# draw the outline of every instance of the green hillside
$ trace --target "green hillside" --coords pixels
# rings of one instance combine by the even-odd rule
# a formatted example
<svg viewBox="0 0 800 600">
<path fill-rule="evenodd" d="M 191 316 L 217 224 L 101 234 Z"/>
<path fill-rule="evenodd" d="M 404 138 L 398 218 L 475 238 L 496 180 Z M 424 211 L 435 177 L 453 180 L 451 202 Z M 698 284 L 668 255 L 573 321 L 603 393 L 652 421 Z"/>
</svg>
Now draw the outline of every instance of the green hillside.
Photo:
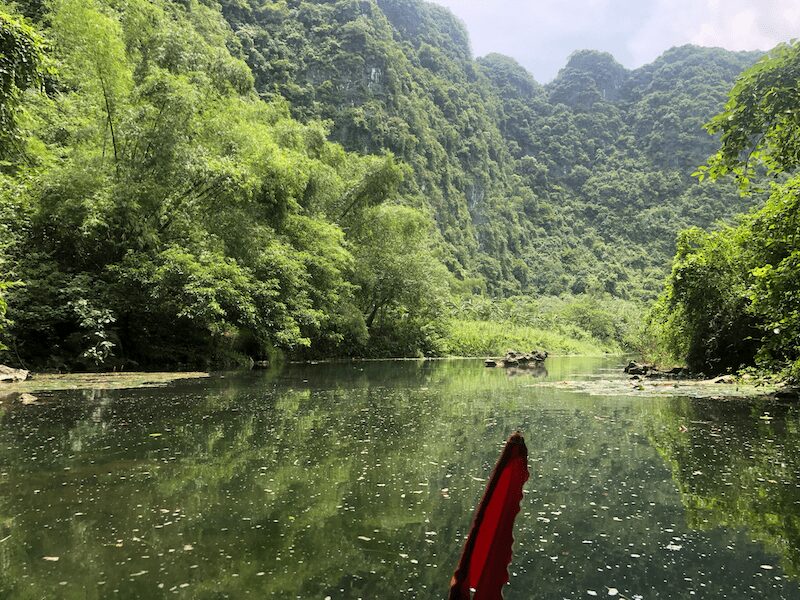
<svg viewBox="0 0 800 600">
<path fill-rule="evenodd" d="M 673 253 L 675 232 L 693 223 L 705 226 L 741 211 L 745 207 L 732 188 L 701 189 L 689 174 L 715 150 L 715 142 L 701 126 L 720 109 L 735 77 L 758 58 L 758 53 L 740 53 L 686 46 L 668 51 L 653 64 L 629 72 L 606 53 L 577 51 L 552 83 L 542 87 L 512 59 L 494 54 L 473 60 L 464 26 L 441 6 L 415 0 L 255 2 L 223 0 L 223 12 L 239 38 L 261 94 L 279 94 L 290 100 L 295 117 L 331 119 L 333 138 L 354 152 L 380 152 L 388 149 L 413 168 L 414 177 L 405 182 L 402 201 L 431 210 L 444 239 L 449 268 L 463 278 L 481 275 L 490 294 L 534 293 L 557 294 L 601 289 L 622 297 L 653 298 L 659 290 Z"/>
<path fill-rule="evenodd" d="M 0 2 L 4 67 L 0 103 L 6 131 L 0 146 L 0 293 L 7 361 L 61 368 L 233 364 L 283 351 L 293 356 L 442 354 L 466 345 L 448 338 L 454 318 L 461 339 L 478 348 L 468 322 L 510 319 L 530 331 L 554 330 L 565 339 L 562 347 L 620 348 L 635 305 L 655 299 L 669 270 L 677 232 L 688 226 L 710 226 L 760 202 L 758 195 L 742 200 L 732 182 L 700 183 L 690 175 L 717 146 L 701 125 L 719 111 L 736 76 L 759 56 L 690 46 L 672 49 L 652 64 L 630 72 L 605 53 L 578 50 L 553 82 L 542 86 L 512 59 L 494 54 L 474 59 L 465 27 L 445 8 L 415 0 L 219 0 L 91 0 Z M 626 323 L 610 327 L 610 314 Z M 600 306 L 609 313 L 574 308 Z"/>
</svg>

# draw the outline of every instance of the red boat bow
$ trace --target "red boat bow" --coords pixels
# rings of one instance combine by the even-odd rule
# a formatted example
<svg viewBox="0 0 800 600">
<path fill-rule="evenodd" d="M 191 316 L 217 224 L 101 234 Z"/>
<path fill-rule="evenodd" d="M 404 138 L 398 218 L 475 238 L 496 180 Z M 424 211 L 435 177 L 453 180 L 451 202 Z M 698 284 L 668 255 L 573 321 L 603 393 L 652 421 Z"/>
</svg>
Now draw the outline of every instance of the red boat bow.
<svg viewBox="0 0 800 600">
<path fill-rule="evenodd" d="M 470 600 L 470 590 L 476 590 L 473 600 L 502 600 L 502 588 L 509 580 L 507 569 L 512 557 L 513 523 L 519 511 L 522 498 L 522 488 L 529 476 L 527 461 L 527 450 L 523 437 L 518 433 L 513 433 L 509 438 L 492 473 L 481 501 L 477 509 L 459 564 L 451 581 L 449 600 Z"/>
</svg>

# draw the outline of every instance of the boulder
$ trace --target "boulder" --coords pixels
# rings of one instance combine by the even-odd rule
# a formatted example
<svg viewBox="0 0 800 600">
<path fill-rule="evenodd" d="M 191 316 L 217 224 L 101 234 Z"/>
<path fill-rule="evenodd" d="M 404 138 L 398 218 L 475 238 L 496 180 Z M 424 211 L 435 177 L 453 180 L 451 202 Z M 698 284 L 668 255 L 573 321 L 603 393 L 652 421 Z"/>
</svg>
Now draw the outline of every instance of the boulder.
<svg viewBox="0 0 800 600">
<path fill-rule="evenodd" d="M 669 374 L 675 376 L 687 376 L 689 375 L 689 371 L 687 368 L 683 367 L 674 367 L 668 371 L 666 372 Z"/>
<path fill-rule="evenodd" d="M 30 376 L 30 372 L 22 369 L 15 369 L 4 365 L 0 365 L 0 382 L 11 383 L 21 382 L 27 380 Z"/>
<path fill-rule="evenodd" d="M 483 364 L 487 367 L 499 367 L 510 368 L 514 367 L 527 368 L 535 368 L 540 367 L 549 354 L 545 351 L 541 350 L 535 350 L 529 353 L 521 353 L 514 350 L 508 350 L 503 358 L 491 359 L 486 359 Z"/>
<path fill-rule="evenodd" d="M 627 366 L 625 371 L 631 374 L 635 374 L 642 375 L 649 379 L 669 379 L 684 378 L 689 376 L 689 370 L 683 367 L 676 367 L 666 370 L 660 370 L 657 366 L 650 364 L 644 364 L 632 363 Z"/>
<path fill-rule="evenodd" d="M 656 367 L 647 370 L 646 378 L 653 379 L 670 379 L 676 377 L 668 371 L 661 371 Z"/>
<path fill-rule="evenodd" d="M 548 356 L 548 352 L 541 350 L 535 350 L 530 353 L 533 360 L 537 362 L 544 362 Z"/>
<path fill-rule="evenodd" d="M 511 366 L 524 365 L 532 363 L 539 363 L 544 362 L 548 355 L 547 351 L 538 350 L 534 350 L 528 353 L 521 353 L 511 350 L 509 350 L 502 361 L 507 365 Z"/>
<path fill-rule="evenodd" d="M 638 363 L 634 361 L 630 361 L 628 365 L 625 367 L 624 372 L 631 375 L 647 375 L 651 371 L 655 370 L 655 365 L 651 364 L 642 363 Z"/>
</svg>

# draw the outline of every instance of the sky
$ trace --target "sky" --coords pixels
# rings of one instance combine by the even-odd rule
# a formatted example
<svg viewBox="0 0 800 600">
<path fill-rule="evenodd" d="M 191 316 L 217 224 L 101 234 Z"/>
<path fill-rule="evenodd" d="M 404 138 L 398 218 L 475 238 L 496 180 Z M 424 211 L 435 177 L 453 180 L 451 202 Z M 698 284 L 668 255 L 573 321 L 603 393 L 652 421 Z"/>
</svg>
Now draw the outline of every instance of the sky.
<svg viewBox="0 0 800 600">
<path fill-rule="evenodd" d="M 529 70 L 540 83 L 551 81 L 575 49 L 595 49 L 609 52 L 627 68 L 636 68 L 652 61 L 669 48 L 687 43 L 721 47 L 731 50 L 769 50 L 779 43 L 800 37 L 800 0 L 432 0 L 451 9 L 467 26 L 475 56 L 498 52 L 513 57 Z"/>
</svg>

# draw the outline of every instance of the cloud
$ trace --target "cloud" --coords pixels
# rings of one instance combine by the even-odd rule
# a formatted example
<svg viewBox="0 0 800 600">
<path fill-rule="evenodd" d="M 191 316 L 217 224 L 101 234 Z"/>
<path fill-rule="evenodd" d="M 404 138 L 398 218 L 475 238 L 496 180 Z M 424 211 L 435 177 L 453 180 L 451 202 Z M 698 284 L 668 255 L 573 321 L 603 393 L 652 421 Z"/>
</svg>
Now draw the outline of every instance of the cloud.
<svg viewBox="0 0 800 600">
<path fill-rule="evenodd" d="M 704 46 L 722 47 L 731 50 L 767 50 L 800 34 L 800 7 L 795 0 L 657 0 L 654 4 L 652 16 L 640 29 L 631 36 L 628 46 L 635 66 L 650 62 L 668 47 L 689 43 Z"/>
<path fill-rule="evenodd" d="M 476 55 L 498 52 L 514 57 L 525 66 L 541 81 L 549 81 L 564 64 L 569 54 L 577 49 L 590 48 L 609 51 L 616 55 L 626 50 L 619 42 L 629 37 L 629 32 L 649 16 L 646 3 L 636 0 L 435 0 L 440 4 L 447 6 L 466 23 Z"/>
<path fill-rule="evenodd" d="M 795 0 L 766 0 L 756 5 L 741 1 L 734 1 L 722 5 L 716 0 L 708 2 L 709 15 L 692 34 L 691 40 L 694 44 L 719 46 L 734 50 L 770 49 L 779 43 L 800 35 L 800 7 Z"/>
<path fill-rule="evenodd" d="M 707 46 L 717 46 L 733 50 L 768 50 L 779 43 L 800 35 L 800 2 L 796 0 L 434 0 L 450 9 L 466 23 L 476 55 L 498 52 L 514 57 L 525 66 L 541 81 L 549 81 L 565 63 L 567 56 L 576 49 L 589 48 L 611 52 L 625 67 L 634 68 L 652 61 L 670 47 L 689 43 Z"/>
</svg>

